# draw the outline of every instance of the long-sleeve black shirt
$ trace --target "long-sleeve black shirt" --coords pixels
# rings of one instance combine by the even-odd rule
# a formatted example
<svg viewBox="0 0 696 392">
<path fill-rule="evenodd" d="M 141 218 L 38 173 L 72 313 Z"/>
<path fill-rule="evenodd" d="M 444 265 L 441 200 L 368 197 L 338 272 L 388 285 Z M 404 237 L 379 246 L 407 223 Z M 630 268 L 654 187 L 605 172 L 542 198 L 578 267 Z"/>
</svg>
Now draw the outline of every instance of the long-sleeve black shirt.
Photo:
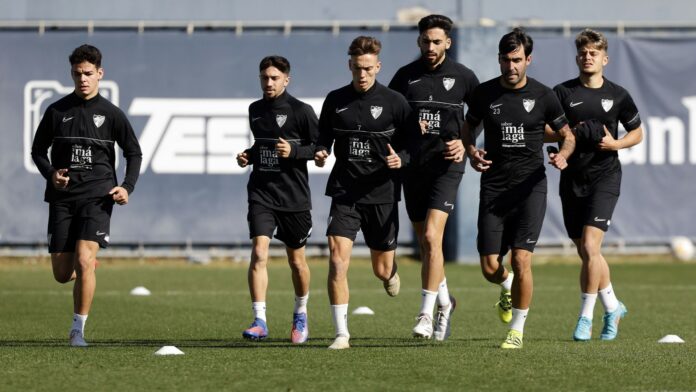
<svg viewBox="0 0 696 392">
<path fill-rule="evenodd" d="M 32 158 L 41 174 L 47 181 L 45 196 L 45 202 L 69 201 L 87 198 L 106 196 L 113 187 L 117 185 L 117 175 L 115 167 L 115 142 L 122 149 L 126 162 L 126 174 L 121 186 L 131 194 L 138 179 L 142 156 L 138 140 L 126 116 L 120 109 L 98 94 L 89 100 L 84 100 L 72 92 L 48 107 L 39 125 L 32 146 Z M 69 182 L 66 189 L 56 190 L 51 181 L 53 173 L 59 169 L 68 169 Z M 49 161 L 48 148 L 52 147 Z"/>
<path fill-rule="evenodd" d="M 480 83 L 472 70 L 446 56 L 444 60 L 435 70 L 429 70 L 421 58 L 399 69 L 388 86 L 401 93 L 407 100 L 413 109 L 411 121 L 416 132 L 410 132 L 409 149 L 412 153 L 412 165 L 432 171 L 447 171 L 464 172 L 465 162 L 455 163 L 443 157 L 445 142 L 460 138 L 459 134 L 464 122 L 464 103 L 471 107 L 471 96 L 474 89 Z M 420 121 L 428 121 L 427 132 L 422 134 L 418 125 Z"/>
<path fill-rule="evenodd" d="M 307 160 L 313 159 L 315 151 L 315 143 L 318 136 L 317 117 L 312 107 L 293 97 L 286 91 L 274 100 L 263 99 L 253 102 L 249 108 L 250 127 L 255 140 L 253 146 L 247 151 L 250 155 L 250 163 L 254 166 L 247 187 L 249 200 L 254 201 L 273 209 L 284 211 L 303 211 L 312 209 L 307 168 Z M 281 137 L 292 145 L 289 158 L 279 158 L 274 147 Z"/>
<path fill-rule="evenodd" d="M 400 200 L 400 188 L 399 171 L 387 168 L 386 157 L 390 154 L 387 145 L 389 143 L 401 158 L 403 167 L 408 163 L 408 155 L 405 150 L 407 120 L 411 109 L 404 97 L 400 94 L 376 82 L 369 90 L 363 93 L 357 92 L 351 84 L 329 93 L 323 105 L 319 122 L 320 135 L 317 144 L 317 151 L 324 150 L 330 152 L 333 143 L 336 161 L 327 182 L 326 195 L 343 202 L 369 204 L 391 203 Z"/>
</svg>

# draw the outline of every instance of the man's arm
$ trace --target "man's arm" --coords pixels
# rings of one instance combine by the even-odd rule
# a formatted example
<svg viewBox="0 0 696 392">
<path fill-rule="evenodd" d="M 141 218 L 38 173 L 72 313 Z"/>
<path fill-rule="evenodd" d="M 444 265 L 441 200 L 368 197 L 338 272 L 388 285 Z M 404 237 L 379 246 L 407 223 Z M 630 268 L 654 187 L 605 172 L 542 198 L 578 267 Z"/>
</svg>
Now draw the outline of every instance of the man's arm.
<svg viewBox="0 0 696 392">
<path fill-rule="evenodd" d="M 575 149 L 575 136 L 567 124 L 565 124 L 557 133 L 562 143 L 561 150 L 557 153 L 549 153 L 550 164 L 560 170 L 565 169 L 568 165 L 567 160 Z"/>
<path fill-rule="evenodd" d="M 48 156 L 48 150 L 51 145 L 53 140 L 52 123 L 52 112 L 49 108 L 45 113 L 38 127 L 33 141 L 31 153 L 32 159 L 43 177 L 47 180 L 52 180 L 53 175 L 56 170 L 51 163 Z"/>
<path fill-rule="evenodd" d="M 121 185 L 113 188 L 109 193 L 117 204 L 124 205 L 128 203 L 129 196 L 133 191 L 138 179 L 142 160 L 142 152 L 137 138 L 130 123 L 121 111 L 115 121 L 115 132 L 117 136 L 117 143 L 123 151 L 123 155 L 126 160 L 126 168 L 124 180 Z"/>
<path fill-rule="evenodd" d="M 628 132 L 622 137 L 618 139 L 614 139 L 611 134 L 605 128 L 605 135 L 597 146 L 598 149 L 602 151 L 617 151 L 621 149 L 629 148 L 640 143 L 643 138 L 643 131 L 641 126 Z"/>
<path fill-rule="evenodd" d="M 307 143 L 303 144 L 290 144 L 291 149 L 287 157 L 300 160 L 309 160 L 313 159 L 315 153 L 316 145 L 319 136 L 318 123 L 318 119 L 312 107 L 308 105 L 305 105 L 300 113 L 301 117 L 300 126 L 302 127 L 300 134 L 306 134 Z"/>
</svg>

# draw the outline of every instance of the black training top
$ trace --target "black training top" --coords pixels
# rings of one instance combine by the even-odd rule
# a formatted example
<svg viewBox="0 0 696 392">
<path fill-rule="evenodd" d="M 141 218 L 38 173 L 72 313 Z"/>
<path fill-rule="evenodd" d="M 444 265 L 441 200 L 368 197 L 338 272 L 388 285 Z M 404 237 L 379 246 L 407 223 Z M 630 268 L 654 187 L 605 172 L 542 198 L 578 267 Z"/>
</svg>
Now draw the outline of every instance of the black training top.
<svg viewBox="0 0 696 392">
<path fill-rule="evenodd" d="M 90 100 L 84 100 L 72 92 L 48 107 L 38 127 L 32 146 L 32 158 L 40 172 L 47 181 L 45 193 L 45 201 L 50 202 L 66 201 L 106 196 L 117 183 L 115 164 L 115 142 L 122 149 L 126 162 L 126 174 L 122 185 L 131 195 L 138 179 L 142 156 L 140 146 L 132 128 L 124 113 L 120 109 L 98 94 Z M 51 181 L 53 173 L 58 169 L 68 169 L 69 182 L 67 188 L 60 190 L 55 189 Z M 48 148 L 52 147 L 50 161 L 48 157 Z"/>
<path fill-rule="evenodd" d="M 320 137 L 317 146 L 317 151 L 325 150 L 330 153 L 333 143 L 336 161 L 327 182 L 326 195 L 343 202 L 370 204 L 392 203 L 400 200 L 400 191 L 399 171 L 387 168 L 386 158 L 389 154 L 387 143 L 401 156 L 402 167 L 408 164 L 408 155 L 405 151 L 405 126 L 411 109 L 403 96 L 375 81 L 374 85 L 365 93 L 356 92 L 352 84 L 330 92 L 324 101 L 319 122 Z"/>
<path fill-rule="evenodd" d="M 628 92 L 622 87 L 604 78 L 603 86 L 596 88 L 590 88 L 583 86 L 579 78 L 574 78 L 554 87 L 554 91 L 561 102 L 571 126 L 587 120 L 594 119 L 601 121 L 615 139 L 618 139 L 618 123 L 621 122 L 625 129 L 630 132 L 640 127 L 641 121 L 637 107 Z M 595 182 L 606 176 L 621 171 L 620 164 L 617 151 L 600 151 L 595 149 L 588 151 L 578 151 L 571 156 L 568 162 L 569 167 L 561 173 L 561 186 L 571 186 L 572 181 L 575 193 L 579 196 L 586 196 Z"/>
<path fill-rule="evenodd" d="M 404 95 L 413 109 L 409 142 L 409 149 L 412 155 L 411 164 L 417 167 L 439 171 L 446 170 L 464 172 L 465 162 L 456 163 L 444 159 L 442 154 L 445 147 L 445 142 L 459 138 L 464 118 L 464 103 L 471 106 L 471 94 L 479 82 L 473 71 L 446 56 L 444 60 L 435 70 L 429 70 L 421 58 L 399 69 L 388 86 Z M 418 123 L 423 120 L 428 121 L 428 130 L 422 135 Z"/>
<path fill-rule="evenodd" d="M 313 159 L 318 132 L 316 114 L 311 106 L 295 98 L 286 91 L 274 100 L 263 99 L 253 102 L 249 107 L 249 115 L 250 127 L 255 140 L 251 148 L 246 151 L 250 156 L 249 162 L 254 166 L 247 185 L 248 201 L 254 201 L 273 209 L 284 211 L 305 211 L 311 209 L 311 200 L 307 169 L 307 160 Z M 289 158 L 279 158 L 274 147 L 281 137 L 292 145 Z"/>
<path fill-rule="evenodd" d="M 487 153 L 484 158 L 493 162 L 490 168 L 482 174 L 481 183 L 482 190 L 499 192 L 514 188 L 535 173 L 541 179 L 545 178 L 543 143 L 545 125 L 548 124 L 556 132 L 568 123 L 561 106 L 551 89 L 532 78 L 528 77 L 526 85 L 519 89 L 506 89 L 500 83 L 500 78 L 493 79 L 479 85 L 474 91 L 470 108 L 465 118 L 472 128 L 483 121 L 484 125 L 485 149 Z"/>
</svg>

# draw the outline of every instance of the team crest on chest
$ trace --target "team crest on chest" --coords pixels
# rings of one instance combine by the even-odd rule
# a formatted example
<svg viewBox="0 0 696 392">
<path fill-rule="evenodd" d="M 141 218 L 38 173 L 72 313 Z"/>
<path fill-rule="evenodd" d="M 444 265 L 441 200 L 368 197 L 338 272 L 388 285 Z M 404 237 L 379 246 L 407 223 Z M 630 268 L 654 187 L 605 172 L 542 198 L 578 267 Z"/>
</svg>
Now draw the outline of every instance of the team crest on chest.
<svg viewBox="0 0 696 392">
<path fill-rule="evenodd" d="M 611 99 L 602 99 L 601 102 L 601 104 L 606 113 L 607 112 L 613 107 L 613 100 Z"/>
<path fill-rule="evenodd" d="M 282 127 L 285 123 L 287 119 L 287 115 L 282 114 L 278 114 L 277 116 L 276 114 L 276 121 L 279 127 Z"/>
<path fill-rule="evenodd" d="M 444 77 L 442 80 L 444 88 L 448 91 L 453 87 L 455 83 L 455 79 L 454 78 Z"/>
<path fill-rule="evenodd" d="M 523 99 L 523 106 L 524 108 L 528 113 L 532 111 L 535 105 L 535 100 L 533 99 Z"/>
<path fill-rule="evenodd" d="M 99 115 L 95 114 L 94 116 L 93 114 L 93 121 L 96 127 L 98 128 L 103 124 L 105 120 L 105 116 L 103 115 Z"/>
<path fill-rule="evenodd" d="M 378 106 L 371 106 L 370 111 L 374 119 L 376 119 L 381 115 L 383 108 L 384 107 Z"/>
</svg>

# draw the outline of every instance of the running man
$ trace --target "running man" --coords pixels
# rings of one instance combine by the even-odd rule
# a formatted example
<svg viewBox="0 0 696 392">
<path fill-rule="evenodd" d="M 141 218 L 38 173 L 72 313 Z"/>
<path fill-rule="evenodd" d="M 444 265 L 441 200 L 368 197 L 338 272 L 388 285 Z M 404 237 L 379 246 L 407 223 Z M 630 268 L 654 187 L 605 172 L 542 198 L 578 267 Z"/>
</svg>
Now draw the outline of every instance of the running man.
<svg viewBox="0 0 696 392">
<path fill-rule="evenodd" d="M 456 305 L 454 298 L 450 296 L 446 282 L 442 244 L 446 224 L 449 214 L 454 210 L 458 188 L 464 172 L 464 150 L 459 134 L 464 121 L 464 104 L 471 104 L 471 92 L 480 83 L 471 70 L 447 56 L 447 51 L 452 44 L 451 34 L 453 23 L 451 19 L 442 15 L 429 15 L 418 21 L 419 35 L 417 42 L 421 55 L 419 59 L 399 69 L 388 86 L 399 92 L 406 98 L 413 109 L 413 121 L 420 123 L 420 131 L 412 135 L 409 142 L 412 156 L 404 181 L 404 192 L 407 211 L 420 245 L 422 290 L 421 306 L 412 336 L 429 339 L 432 335 L 437 340 L 444 340 L 451 334 L 450 317 Z M 433 327 L 433 312 L 437 301 L 437 312 Z"/>
<path fill-rule="evenodd" d="M 349 85 L 330 92 L 323 105 L 319 122 L 320 134 L 315 156 L 317 166 L 323 166 L 330 153 L 333 144 L 336 160 L 327 183 L 326 195 L 332 197 L 332 201 L 327 232 L 330 254 L 330 266 L 328 280 L 328 290 L 335 331 L 335 340 L 328 349 L 345 349 L 350 347 L 347 317 L 349 294 L 347 275 L 353 244 L 358 231 L 362 230 L 367 245 L 370 249 L 374 274 L 382 281 L 389 296 L 397 296 L 400 286 L 400 281 L 395 260 L 398 230 L 398 202 L 400 198 L 399 169 L 406 164 L 407 156 L 404 151 L 405 127 L 411 109 L 403 96 L 377 82 L 376 78 L 381 66 L 379 55 L 381 48 L 380 41 L 372 37 L 360 36 L 353 40 L 348 51 L 350 58 L 348 65 L 352 75 L 352 81 Z"/>
<path fill-rule="evenodd" d="M 481 180 L 477 243 L 483 275 L 490 282 L 509 286 L 511 290 L 510 330 L 500 348 L 509 349 L 522 348 L 524 326 L 531 302 L 533 289 L 531 264 L 533 251 L 537 242 L 545 214 L 547 186 L 544 162 L 543 144 L 546 124 L 565 141 L 560 152 L 549 154 L 550 164 L 561 170 L 567 166 L 566 160 L 574 150 L 574 138 L 560 104 L 551 89 L 525 74 L 532 60 L 533 40 L 521 29 L 517 28 L 502 37 L 499 43 L 499 60 L 501 76 L 483 83 L 475 89 L 462 133 L 462 137 L 472 166 L 482 173 Z M 471 131 L 482 122 L 484 126 L 485 148 L 480 150 L 475 147 Z M 512 254 L 511 263 L 514 279 L 501 262 L 509 249 Z"/>
<path fill-rule="evenodd" d="M 586 29 L 576 36 L 575 44 L 577 50 L 576 61 L 579 71 L 579 76 L 556 86 L 554 90 L 564 109 L 571 126 L 585 127 L 585 132 L 576 131 L 578 149 L 568 162 L 569 168 L 561 173 L 560 190 L 565 228 L 569 237 L 575 244 L 582 263 L 580 275 L 581 307 L 578 321 L 572 338 L 577 341 L 591 340 L 594 305 L 598 296 L 604 308 L 603 327 L 599 339 L 612 340 L 616 338 L 620 319 L 627 313 L 626 307 L 617 298 L 611 283 L 609 266 L 601 252 L 604 234 L 609 228 L 614 209 L 619 197 L 622 172 L 617 151 L 640 143 L 643 135 L 639 113 L 629 93 L 622 87 L 606 79 L 603 75 L 603 70 L 610 60 L 607 54 L 608 42 L 604 35 L 593 30 Z M 619 121 L 628 132 L 619 139 L 618 127 Z M 592 126 L 599 129 L 593 132 Z"/>
<path fill-rule="evenodd" d="M 269 56 L 262 59 L 259 66 L 259 76 L 263 98 L 252 103 L 249 108 L 250 127 L 255 140 L 251 148 L 237 155 L 237 161 L 240 167 L 253 166 L 247 187 L 249 208 L 247 218 L 253 247 L 248 273 L 248 281 L 254 318 L 250 327 L 243 332 L 243 337 L 252 340 L 262 340 L 268 336 L 266 313 L 266 296 L 268 284 L 267 266 L 270 242 L 273 234 L 285 244 L 295 293 L 295 301 L 291 333 L 291 342 L 298 344 L 306 342 L 309 335 L 307 316 L 307 305 L 309 293 L 310 271 L 305 259 L 305 244 L 312 231 L 310 190 L 308 180 L 307 161 L 313 159 L 316 140 L 318 136 L 317 117 L 311 106 L 298 100 L 289 94 L 286 89 L 290 81 L 290 63 L 282 56 Z"/>
<path fill-rule="evenodd" d="M 73 320 L 69 335 L 70 346 L 87 347 L 84 330 L 95 292 L 96 286 L 95 266 L 98 249 L 108 247 L 110 236 L 110 219 L 114 203 L 121 205 L 127 204 L 136 184 L 142 159 L 141 149 L 130 123 L 122 111 L 99 94 L 99 83 L 105 73 L 101 65 L 102 56 L 100 50 L 90 45 L 82 45 L 74 50 L 69 57 L 74 92 L 62 98 L 48 107 L 38 127 L 32 146 L 32 158 L 41 174 L 47 181 L 44 200 L 49 203 L 48 238 L 48 250 L 51 256 L 54 277 L 60 284 L 75 280 L 73 288 Z M 126 160 L 126 174 L 122 184 L 118 185 L 115 164 L 115 144 L 119 145 Z M 48 148 L 52 148 L 49 160 Z"/>
</svg>

